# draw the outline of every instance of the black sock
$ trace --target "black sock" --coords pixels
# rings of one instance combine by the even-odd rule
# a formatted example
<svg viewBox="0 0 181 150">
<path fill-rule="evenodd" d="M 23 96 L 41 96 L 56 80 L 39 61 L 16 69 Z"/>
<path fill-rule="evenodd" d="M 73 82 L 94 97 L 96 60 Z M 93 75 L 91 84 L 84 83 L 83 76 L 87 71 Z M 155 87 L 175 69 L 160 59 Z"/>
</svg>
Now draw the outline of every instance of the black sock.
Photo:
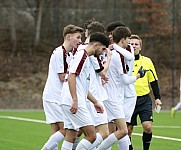
<svg viewBox="0 0 181 150">
<path fill-rule="evenodd" d="M 143 149 L 145 150 L 149 150 L 149 148 L 151 141 L 152 137 L 152 133 L 148 134 L 144 132 L 143 133 L 143 138 L 142 136 L 143 145 Z"/>
<path fill-rule="evenodd" d="M 129 146 L 129 150 L 133 150 L 132 144 L 131 141 L 131 137 L 128 138 L 130 138 L 130 142 L 131 144 Z"/>
</svg>

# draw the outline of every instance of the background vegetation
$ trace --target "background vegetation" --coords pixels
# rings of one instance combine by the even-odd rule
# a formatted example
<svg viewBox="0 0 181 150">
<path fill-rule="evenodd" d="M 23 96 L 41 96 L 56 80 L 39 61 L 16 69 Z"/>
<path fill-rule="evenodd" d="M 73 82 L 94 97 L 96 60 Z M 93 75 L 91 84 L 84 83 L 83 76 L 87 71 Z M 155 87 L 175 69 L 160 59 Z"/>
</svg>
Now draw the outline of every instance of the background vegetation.
<svg viewBox="0 0 181 150">
<path fill-rule="evenodd" d="M 172 105 L 177 104 L 179 97 L 179 78 L 181 74 L 180 68 L 181 60 L 180 41 L 181 25 L 181 1 L 167 0 L 100 0 L 96 1 L 88 0 L 1 0 L 0 3 L 0 59 L 0 108 L 42 108 L 42 102 L 41 97 L 47 75 L 48 65 L 50 55 L 53 49 L 63 43 L 62 34 L 63 27 L 69 24 L 74 24 L 83 27 L 83 23 L 88 19 L 94 18 L 106 26 L 110 22 L 119 20 L 125 23 L 131 29 L 133 34 L 137 34 L 141 36 L 143 40 L 142 54 L 150 57 L 153 61 L 157 70 L 163 102 L 163 109 L 170 109 Z M 174 93 L 175 101 L 172 101 L 173 95 Z"/>
</svg>

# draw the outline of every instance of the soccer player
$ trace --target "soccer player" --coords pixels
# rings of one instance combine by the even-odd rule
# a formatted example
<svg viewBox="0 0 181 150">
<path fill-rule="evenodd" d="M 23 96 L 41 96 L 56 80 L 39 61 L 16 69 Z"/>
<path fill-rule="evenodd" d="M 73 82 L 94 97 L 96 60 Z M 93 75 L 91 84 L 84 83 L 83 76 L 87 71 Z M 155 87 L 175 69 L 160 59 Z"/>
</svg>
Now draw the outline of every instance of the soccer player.
<svg viewBox="0 0 181 150">
<path fill-rule="evenodd" d="M 150 91 L 149 86 L 150 83 L 155 99 L 155 104 L 157 108 L 158 104 L 160 106 L 162 105 L 159 89 L 158 82 L 158 78 L 153 64 L 150 58 L 141 55 L 140 53 L 142 46 L 142 41 L 138 35 L 131 35 L 130 42 L 134 49 L 135 58 L 134 65 L 133 75 L 135 75 L 141 66 L 147 71 L 144 77 L 139 79 L 134 83 L 135 85 L 137 95 L 137 99 L 135 108 L 132 116 L 130 125 L 128 127 L 129 134 L 130 138 L 133 131 L 133 126 L 137 125 L 137 115 L 139 115 L 143 129 L 143 134 L 142 138 L 143 144 L 143 148 L 144 150 L 148 150 L 151 142 L 152 136 L 152 120 L 153 122 L 152 113 L 152 101 L 150 96 L 149 95 Z M 130 149 L 133 149 L 131 145 L 130 144 Z"/>
<path fill-rule="evenodd" d="M 179 104 L 178 102 L 176 106 L 171 109 L 171 117 L 174 118 L 175 118 L 175 114 L 180 108 L 181 110 L 181 76 L 180 79 L 180 100 Z"/>
<path fill-rule="evenodd" d="M 68 150 L 72 149 L 73 144 L 77 134 L 78 129 L 82 130 L 85 136 L 78 144 L 76 149 L 79 150 L 89 149 L 89 148 L 95 140 L 96 138 L 96 133 L 93 121 L 90 114 L 88 108 L 87 110 L 86 102 L 87 98 L 92 101 L 93 104 L 96 109 L 98 113 L 103 113 L 103 109 L 102 107 L 92 95 L 88 90 L 89 90 L 90 71 L 91 64 L 90 63 L 90 59 L 89 57 L 93 55 L 93 56 L 97 57 L 103 52 L 101 51 L 105 50 L 107 46 L 108 48 L 109 42 L 108 38 L 103 34 L 101 33 L 95 33 L 90 36 L 90 40 L 88 46 L 84 49 L 78 50 L 74 56 L 70 63 L 69 69 L 69 73 L 66 78 L 63 87 L 62 92 L 65 94 L 62 94 L 61 105 L 63 109 L 64 119 L 64 126 L 66 130 L 66 134 L 65 139 L 62 145 L 62 150 Z"/>
<path fill-rule="evenodd" d="M 112 56 L 109 68 L 107 74 L 107 75 L 109 79 L 108 83 L 104 85 L 106 90 L 108 94 L 108 100 L 104 102 L 104 106 L 105 105 L 108 117 L 108 121 L 110 122 L 114 121 L 115 125 L 116 125 L 117 129 L 114 133 L 111 134 L 98 146 L 98 150 L 104 150 L 108 148 L 112 145 L 117 141 L 125 137 L 125 138 L 122 142 L 124 149 L 129 149 L 129 138 L 130 137 L 126 136 L 128 132 L 125 117 L 123 108 L 124 94 L 125 84 L 129 84 L 135 82 L 139 77 L 140 79 L 140 75 L 139 73 L 134 76 L 127 76 L 126 71 L 125 64 L 123 55 L 117 50 L 113 49 L 115 50 L 112 50 Z M 113 38 L 113 40 L 119 47 L 126 48 L 129 42 L 129 39 L 131 35 L 131 31 L 126 27 L 118 27 L 112 32 Z"/>
<path fill-rule="evenodd" d="M 103 101 L 107 100 L 108 98 L 107 94 L 105 90 L 102 85 L 101 78 L 105 78 L 106 73 L 109 67 L 109 65 L 111 57 L 112 52 L 108 49 L 107 48 L 105 52 L 107 55 L 107 60 L 105 64 L 102 63 L 99 57 L 90 56 L 91 67 L 90 68 L 90 85 L 89 90 L 93 96 L 97 99 L 100 104 L 104 107 Z M 99 145 L 109 134 L 107 118 L 107 114 L 104 108 L 104 112 L 101 114 L 102 113 L 97 113 L 93 105 L 93 104 L 88 101 L 87 104 L 87 106 L 89 110 L 95 126 L 97 132 L 96 135 L 96 139 L 89 149 L 91 150 Z M 87 26 L 87 36 L 86 43 L 89 43 L 90 37 L 93 33 L 100 32 L 105 33 L 105 29 L 103 25 L 98 22 L 93 22 Z"/>
<path fill-rule="evenodd" d="M 99 57 L 90 56 L 91 67 L 90 70 L 90 85 L 89 90 L 94 97 L 100 102 L 104 109 L 104 106 L 102 101 L 106 100 L 108 97 L 106 92 L 102 85 L 100 78 L 100 76 L 104 78 L 107 70 L 109 66 L 109 64 L 111 57 L 111 53 L 108 49 L 106 50 L 108 58 L 106 63 L 103 65 Z M 105 110 L 103 113 L 97 113 L 92 103 L 88 100 L 87 101 L 87 106 L 90 112 L 92 118 L 94 122 L 94 124 L 96 128 L 97 133 L 96 134 L 96 140 L 90 149 L 93 147 L 97 146 L 102 140 L 108 136 L 108 132 L 107 119 L 107 114 Z M 79 44 L 78 50 L 86 48 L 88 44 L 89 43 L 90 37 L 93 33 L 95 33 L 99 32 L 104 34 L 105 33 L 105 29 L 103 25 L 100 23 L 94 20 L 92 22 L 89 20 L 84 23 L 86 32 L 85 33 L 85 37 L 87 37 L 84 44 L 80 45 Z M 75 149 L 80 137 L 81 133 L 81 131 L 79 131 L 73 146 L 73 149 Z"/>
<path fill-rule="evenodd" d="M 59 103 L 61 96 L 61 92 L 64 80 L 65 75 L 67 72 L 69 60 L 70 59 L 69 52 L 71 52 L 73 48 L 77 48 L 81 41 L 81 35 L 84 30 L 81 28 L 77 26 L 73 25 L 69 25 L 64 28 L 63 33 L 64 40 L 63 44 L 55 49 L 52 54 L 50 59 L 49 66 L 48 76 L 43 93 L 43 105 L 46 118 L 46 122 L 47 124 L 51 124 L 51 131 L 52 135 L 42 148 L 42 150 L 53 150 L 58 149 L 58 143 L 63 139 L 65 135 L 65 131 L 63 127 L 64 126 L 62 112 Z"/>
<path fill-rule="evenodd" d="M 125 92 L 123 105 L 125 116 L 126 122 L 129 123 L 131 119 L 131 117 L 133 113 L 136 102 L 136 93 L 134 85 L 134 83 L 132 83 L 125 86 Z M 127 54 L 123 48 L 121 49 L 117 44 L 113 44 L 114 49 L 118 50 L 125 58 L 126 67 L 127 73 L 129 76 L 132 76 L 133 67 L 134 65 L 134 50 L 132 46 L 129 43 L 127 47 L 126 46 Z M 107 28 L 107 32 L 109 32 L 109 36 L 111 43 L 114 43 L 113 39 L 113 35 L 112 34 L 113 30 L 117 27 L 123 26 L 123 27 L 127 26 L 123 23 L 118 21 L 114 22 L 112 22 L 108 24 Z M 110 133 L 114 132 L 115 128 L 113 123 L 109 123 Z M 120 141 L 119 139 L 118 146 L 119 148 L 117 149 L 123 149 L 122 146 L 122 142 L 124 139 L 123 137 Z"/>
</svg>

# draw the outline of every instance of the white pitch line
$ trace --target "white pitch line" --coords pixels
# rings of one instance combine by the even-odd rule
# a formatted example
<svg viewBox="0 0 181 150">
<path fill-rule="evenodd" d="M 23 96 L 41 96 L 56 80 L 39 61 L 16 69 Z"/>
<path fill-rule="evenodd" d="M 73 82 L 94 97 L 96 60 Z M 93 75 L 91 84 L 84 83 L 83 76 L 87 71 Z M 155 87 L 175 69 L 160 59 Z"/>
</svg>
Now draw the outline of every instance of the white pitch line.
<svg viewBox="0 0 181 150">
<path fill-rule="evenodd" d="M 0 118 L 4 118 L 9 119 L 18 120 L 31 122 L 42 123 L 47 123 L 45 121 L 33 119 L 23 118 L 11 116 L 0 116 Z"/>
<path fill-rule="evenodd" d="M 45 121 L 41 120 L 31 119 L 18 117 L 10 116 L 0 116 L 0 118 L 10 119 L 17 120 L 26 121 L 30 122 L 43 123 L 47 123 Z M 153 135 L 153 138 L 163 139 L 175 141 L 180 141 L 181 143 L 181 139 L 175 138 L 165 137 L 161 136 L 157 136 Z M 142 136 L 142 134 L 138 133 L 133 133 L 133 135 Z M 177 126 L 175 126 L 179 128 L 181 127 Z M 167 128 L 168 127 L 170 126 L 165 126 Z M 160 126 L 163 128 L 164 126 Z M 157 127 L 159 127 L 158 125 Z M 174 127 L 173 125 L 172 127 Z"/>
<path fill-rule="evenodd" d="M 181 128 L 181 126 L 159 126 L 153 125 L 153 128 Z M 142 127 L 143 126 L 139 125 L 138 126 L 134 126 L 138 128 Z"/>
<path fill-rule="evenodd" d="M 161 136 L 157 136 L 153 135 L 153 138 L 163 139 L 175 141 L 180 141 L 181 143 L 181 139 L 175 138 L 165 137 Z M 142 134 L 138 133 L 133 133 L 133 135 L 142 136 Z"/>
</svg>

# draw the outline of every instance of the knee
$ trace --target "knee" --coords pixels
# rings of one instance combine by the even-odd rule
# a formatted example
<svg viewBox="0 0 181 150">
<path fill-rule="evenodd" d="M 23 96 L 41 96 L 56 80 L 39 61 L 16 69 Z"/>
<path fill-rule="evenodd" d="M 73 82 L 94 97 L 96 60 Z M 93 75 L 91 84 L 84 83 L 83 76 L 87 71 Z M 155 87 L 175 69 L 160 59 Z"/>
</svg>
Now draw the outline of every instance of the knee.
<svg viewBox="0 0 181 150">
<path fill-rule="evenodd" d="M 106 139 L 109 135 L 109 131 L 107 130 L 105 131 L 100 133 L 103 139 Z"/>
<path fill-rule="evenodd" d="M 152 131 L 152 126 L 150 125 L 148 125 L 144 127 L 144 132 L 148 134 L 150 134 Z"/>
<path fill-rule="evenodd" d="M 130 137 L 133 131 L 133 126 L 129 125 L 128 128 L 128 133 L 129 137 Z"/>
</svg>

